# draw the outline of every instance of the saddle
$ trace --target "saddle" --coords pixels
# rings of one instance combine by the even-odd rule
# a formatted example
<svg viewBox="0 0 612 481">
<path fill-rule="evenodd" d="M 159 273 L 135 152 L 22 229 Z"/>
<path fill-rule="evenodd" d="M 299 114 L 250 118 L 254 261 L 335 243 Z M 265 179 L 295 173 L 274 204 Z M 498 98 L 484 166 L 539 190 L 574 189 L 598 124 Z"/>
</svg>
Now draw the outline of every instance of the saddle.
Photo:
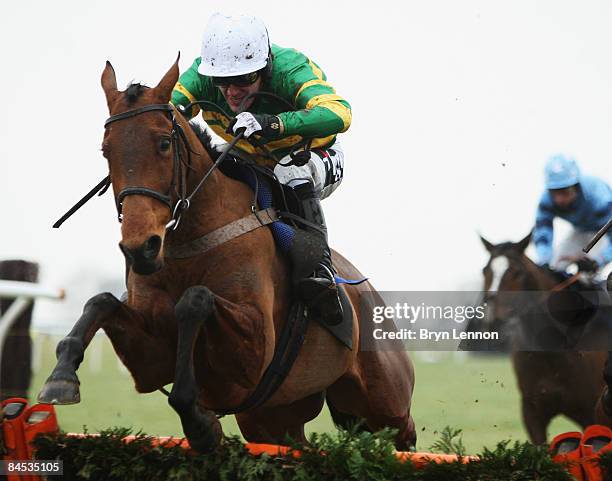
<svg viewBox="0 0 612 481">
<path fill-rule="evenodd" d="M 228 157 L 219 167 L 222 173 L 229 177 L 247 184 L 254 191 L 253 210 L 273 208 L 278 214 L 278 221 L 269 224 L 278 247 L 290 257 L 292 266 L 291 276 L 294 283 L 314 271 L 322 257 L 324 245 L 319 237 L 301 228 L 305 221 L 300 203 L 293 189 L 280 183 L 271 169 L 257 164 L 249 158 L 248 154 L 234 148 Z"/>
</svg>

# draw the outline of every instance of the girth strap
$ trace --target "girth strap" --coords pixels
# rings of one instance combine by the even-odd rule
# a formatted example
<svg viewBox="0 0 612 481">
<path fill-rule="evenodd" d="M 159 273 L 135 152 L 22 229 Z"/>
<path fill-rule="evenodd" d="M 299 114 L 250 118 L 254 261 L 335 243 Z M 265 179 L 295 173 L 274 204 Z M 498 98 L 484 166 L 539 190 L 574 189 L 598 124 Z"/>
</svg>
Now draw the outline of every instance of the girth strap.
<svg viewBox="0 0 612 481">
<path fill-rule="evenodd" d="M 167 243 L 164 249 L 164 257 L 172 259 L 182 259 L 192 257 L 208 251 L 226 242 L 258 228 L 272 223 L 278 220 L 277 212 L 274 208 L 260 210 L 242 218 L 234 221 L 190 242 L 176 246 Z"/>
</svg>

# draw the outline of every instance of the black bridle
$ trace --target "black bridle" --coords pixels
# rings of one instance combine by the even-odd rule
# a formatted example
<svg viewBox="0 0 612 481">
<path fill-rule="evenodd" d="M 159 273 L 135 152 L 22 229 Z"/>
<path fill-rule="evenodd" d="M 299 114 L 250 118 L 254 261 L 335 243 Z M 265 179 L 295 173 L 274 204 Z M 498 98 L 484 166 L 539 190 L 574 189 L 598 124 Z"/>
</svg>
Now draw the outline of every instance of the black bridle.
<svg viewBox="0 0 612 481">
<path fill-rule="evenodd" d="M 110 116 L 104 123 L 105 128 L 112 123 L 148 112 L 155 111 L 168 113 L 172 122 L 171 143 L 173 150 L 173 176 L 168 190 L 165 194 L 144 186 L 129 186 L 119 192 L 116 201 L 119 223 L 122 219 L 122 203 L 125 197 L 132 195 L 141 195 L 150 197 L 166 205 L 171 210 L 171 220 L 166 224 L 166 229 L 175 230 L 179 224 L 183 213 L 189 209 L 193 198 L 208 178 L 224 159 L 228 153 L 243 136 L 243 131 L 238 133 L 223 152 L 205 174 L 191 193 L 187 196 L 187 177 L 188 169 L 192 169 L 191 162 L 191 156 L 192 150 L 184 131 L 176 119 L 176 109 L 170 104 L 152 104 Z M 58 220 L 52 227 L 57 228 L 95 195 L 102 195 L 107 191 L 111 183 L 111 178 L 109 174 Z M 187 154 L 187 160 L 183 158 L 181 151 L 181 143 Z M 177 200 L 173 205 L 172 201 L 173 190 Z"/>
<path fill-rule="evenodd" d="M 166 112 L 170 114 L 172 123 L 171 140 L 173 151 L 173 175 L 169 188 L 165 194 L 147 187 L 135 186 L 126 187 L 118 193 L 116 201 L 119 222 L 122 222 L 122 213 L 123 201 L 127 196 L 134 195 L 148 196 L 166 205 L 172 213 L 172 217 L 166 228 L 175 229 L 179 224 L 182 212 L 189 207 L 189 202 L 185 204 L 186 176 L 187 168 L 191 168 L 189 159 L 186 164 L 182 158 L 179 143 L 180 139 L 184 141 L 184 135 L 174 116 L 174 110 L 170 104 L 153 104 L 111 116 L 104 122 L 105 129 L 112 123 L 139 115 L 147 112 L 156 111 Z M 172 206 L 172 193 L 173 189 L 178 197 L 176 204 Z M 190 147 L 186 144 L 188 154 L 190 158 Z"/>
</svg>

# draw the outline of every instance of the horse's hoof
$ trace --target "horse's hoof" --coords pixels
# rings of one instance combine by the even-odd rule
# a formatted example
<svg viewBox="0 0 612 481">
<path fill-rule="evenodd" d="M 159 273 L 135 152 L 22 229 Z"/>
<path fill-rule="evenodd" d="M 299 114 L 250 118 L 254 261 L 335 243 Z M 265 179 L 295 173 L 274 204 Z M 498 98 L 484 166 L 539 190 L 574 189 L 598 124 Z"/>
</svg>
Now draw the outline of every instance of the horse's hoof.
<svg viewBox="0 0 612 481">
<path fill-rule="evenodd" d="M 220 445 L 223 434 L 220 423 L 212 411 L 202 411 L 196 408 L 196 416 L 192 419 L 195 421 L 188 426 L 183 425 L 183 430 L 191 448 L 195 451 L 201 454 L 207 454 L 213 452 Z"/>
<path fill-rule="evenodd" d="M 38 395 L 38 402 L 44 404 L 53 404 L 62 405 L 75 404 L 80 402 L 80 394 L 78 381 L 66 380 L 47 380 L 47 381 Z"/>
</svg>

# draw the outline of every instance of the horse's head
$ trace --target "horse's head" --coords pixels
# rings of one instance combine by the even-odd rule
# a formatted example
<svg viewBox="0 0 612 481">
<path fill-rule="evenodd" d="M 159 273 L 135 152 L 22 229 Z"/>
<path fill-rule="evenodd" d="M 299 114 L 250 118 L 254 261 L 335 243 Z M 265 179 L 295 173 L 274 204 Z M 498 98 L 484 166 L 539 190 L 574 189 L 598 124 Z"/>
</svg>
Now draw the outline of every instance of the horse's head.
<svg viewBox="0 0 612 481">
<path fill-rule="evenodd" d="M 483 244 L 491 256 L 483 269 L 484 281 L 483 291 L 484 299 L 492 310 L 492 319 L 499 321 L 510 318 L 515 312 L 517 306 L 513 305 L 517 298 L 511 295 L 501 298 L 498 294 L 502 292 L 516 292 L 533 290 L 537 287 L 534 275 L 538 268 L 524 253 L 531 240 L 531 233 L 517 243 L 507 242 L 499 244 L 492 244 L 484 238 L 480 237 Z"/>
<path fill-rule="evenodd" d="M 101 80 L 111 117 L 107 121 L 102 147 L 103 154 L 107 158 L 117 206 L 122 223 L 120 247 L 133 271 L 139 274 L 152 274 L 161 268 L 163 259 L 162 248 L 167 225 L 172 215 L 172 210 L 178 199 L 178 188 L 184 172 L 174 152 L 178 147 L 175 130 L 174 110 L 169 104 L 172 90 L 179 77 L 178 58 L 156 87 L 150 88 L 137 84 L 132 84 L 124 91 L 118 91 L 114 68 L 107 62 Z M 145 106 L 159 107 L 147 110 Z"/>
</svg>

